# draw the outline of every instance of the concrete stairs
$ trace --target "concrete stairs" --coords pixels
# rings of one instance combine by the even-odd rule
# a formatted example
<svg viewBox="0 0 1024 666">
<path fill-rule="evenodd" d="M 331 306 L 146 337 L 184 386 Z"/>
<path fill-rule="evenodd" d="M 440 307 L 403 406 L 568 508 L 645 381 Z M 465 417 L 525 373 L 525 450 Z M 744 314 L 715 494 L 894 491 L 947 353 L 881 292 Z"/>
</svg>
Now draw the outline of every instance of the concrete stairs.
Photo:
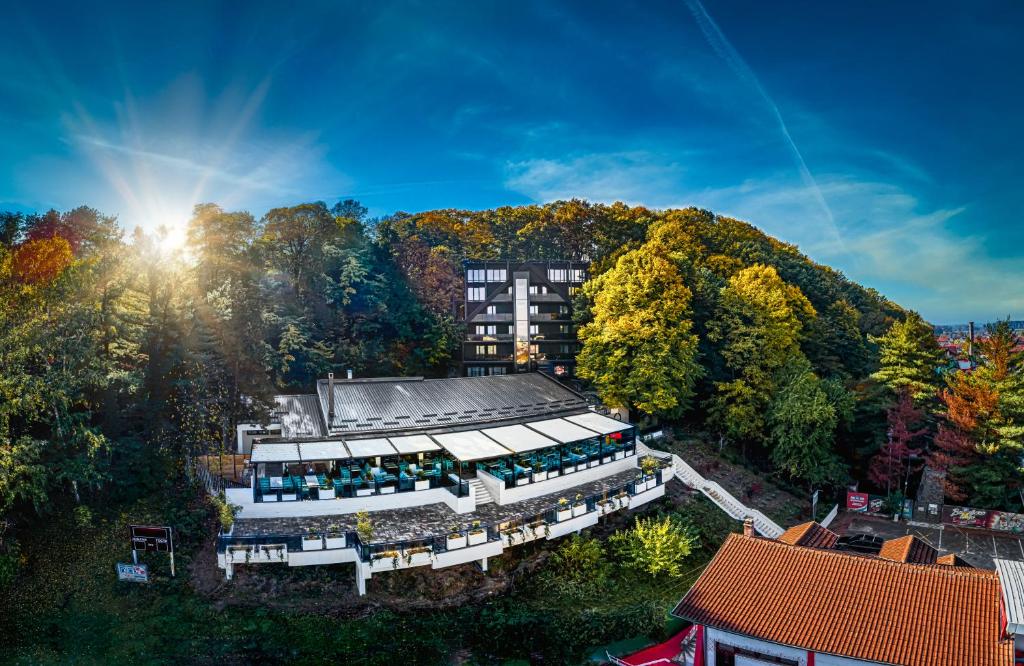
<svg viewBox="0 0 1024 666">
<path fill-rule="evenodd" d="M 759 510 L 747 507 L 724 488 L 716 482 L 705 478 L 679 457 L 678 455 L 652 449 L 642 443 L 638 443 L 637 447 L 639 455 L 651 455 L 663 459 L 671 457 L 674 476 L 688 486 L 700 491 L 728 515 L 737 520 L 743 520 L 748 517 L 752 518 L 756 530 L 765 537 L 778 538 L 785 530 Z"/>
<path fill-rule="evenodd" d="M 474 497 L 476 506 L 492 503 L 494 502 L 494 498 L 480 480 L 475 478 L 472 478 L 467 480 Z"/>
</svg>

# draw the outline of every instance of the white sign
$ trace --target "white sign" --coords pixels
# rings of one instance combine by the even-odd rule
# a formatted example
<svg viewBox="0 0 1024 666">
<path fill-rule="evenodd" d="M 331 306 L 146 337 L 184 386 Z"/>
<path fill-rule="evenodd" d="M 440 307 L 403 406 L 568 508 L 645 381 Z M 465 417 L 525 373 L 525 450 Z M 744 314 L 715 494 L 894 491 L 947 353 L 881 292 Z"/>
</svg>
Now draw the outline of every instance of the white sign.
<svg viewBox="0 0 1024 666">
<path fill-rule="evenodd" d="M 116 566 L 119 580 L 131 582 L 148 582 L 148 568 L 146 564 L 118 563 Z"/>
</svg>

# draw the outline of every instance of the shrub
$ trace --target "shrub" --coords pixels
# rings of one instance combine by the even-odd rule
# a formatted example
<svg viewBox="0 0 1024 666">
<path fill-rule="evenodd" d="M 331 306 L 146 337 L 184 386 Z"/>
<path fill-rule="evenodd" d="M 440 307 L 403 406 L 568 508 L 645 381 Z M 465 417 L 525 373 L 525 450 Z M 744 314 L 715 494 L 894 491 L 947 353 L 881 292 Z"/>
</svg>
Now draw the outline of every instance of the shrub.
<svg viewBox="0 0 1024 666">
<path fill-rule="evenodd" d="M 654 576 L 665 574 L 675 577 L 681 575 L 681 564 L 691 552 L 695 537 L 677 519 L 667 516 L 660 518 L 637 518 L 634 528 L 613 535 L 610 540 L 616 553 L 626 566 Z"/>
<path fill-rule="evenodd" d="M 607 572 L 607 565 L 604 549 L 599 541 L 595 539 L 574 534 L 563 542 L 551 557 L 551 564 L 553 571 L 563 579 L 578 582 L 590 582 L 598 585 L 605 579 Z"/>
</svg>

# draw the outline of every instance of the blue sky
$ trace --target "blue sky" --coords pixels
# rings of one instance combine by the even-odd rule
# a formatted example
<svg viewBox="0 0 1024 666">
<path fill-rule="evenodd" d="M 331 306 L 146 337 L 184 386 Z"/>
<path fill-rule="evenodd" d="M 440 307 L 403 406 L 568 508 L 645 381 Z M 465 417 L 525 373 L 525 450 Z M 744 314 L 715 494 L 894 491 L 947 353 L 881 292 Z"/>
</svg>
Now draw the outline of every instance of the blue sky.
<svg viewBox="0 0 1024 666">
<path fill-rule="evenodd" d="M 855 3 L 680 0 L 673 2 L 284 3 L 192 4 L 109 3 L 102 7 L 29 3 L 6 8 L 0 29 L 0 208 L 30 210 L 90 204 L 132 226 L 181 225 L 195 202 L 210 201 L 260 214 L 270 207 L 305 201 L 357 197 L 376 214 L 443 207 L 480 208 L 580 197 L 661 207 L 697 205 L 745 219 L 939 323 L 1024 315 L 1024 226 L 1020 222 L 1024 144 L 1024 3 Z"/>
</svg>

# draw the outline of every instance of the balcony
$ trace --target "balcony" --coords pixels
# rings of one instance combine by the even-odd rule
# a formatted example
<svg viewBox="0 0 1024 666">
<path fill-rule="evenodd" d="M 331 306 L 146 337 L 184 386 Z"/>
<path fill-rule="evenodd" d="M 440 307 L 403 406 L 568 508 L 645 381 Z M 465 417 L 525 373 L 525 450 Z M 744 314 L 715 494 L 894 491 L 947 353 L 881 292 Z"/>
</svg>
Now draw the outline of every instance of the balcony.
<svg viewBox="0 0 1024 666">
<path fill-rule="evenodd" d="M 530 321 L 542 322 L 541 321 L 547 322 L 550 321 L 569 322 L 573 321 L 571 313 L 546 313 L 542 312 L 540 313 L 531 313 L 529 316 Z"/>
<path fill-rule="evenodd" d="M 471 317 L 469 320 L 470 323 L 490 323 L 513 322 L 513 313 L 504 313 L 486 314 L 482 313 Z"/>
<path fill-rule="evenodd" d="M 503 334 L 466 334 L 464 342 L 504 342 L 509 343 L 514 340 L 513 334 L 507 333 Z"/>
</svg>

